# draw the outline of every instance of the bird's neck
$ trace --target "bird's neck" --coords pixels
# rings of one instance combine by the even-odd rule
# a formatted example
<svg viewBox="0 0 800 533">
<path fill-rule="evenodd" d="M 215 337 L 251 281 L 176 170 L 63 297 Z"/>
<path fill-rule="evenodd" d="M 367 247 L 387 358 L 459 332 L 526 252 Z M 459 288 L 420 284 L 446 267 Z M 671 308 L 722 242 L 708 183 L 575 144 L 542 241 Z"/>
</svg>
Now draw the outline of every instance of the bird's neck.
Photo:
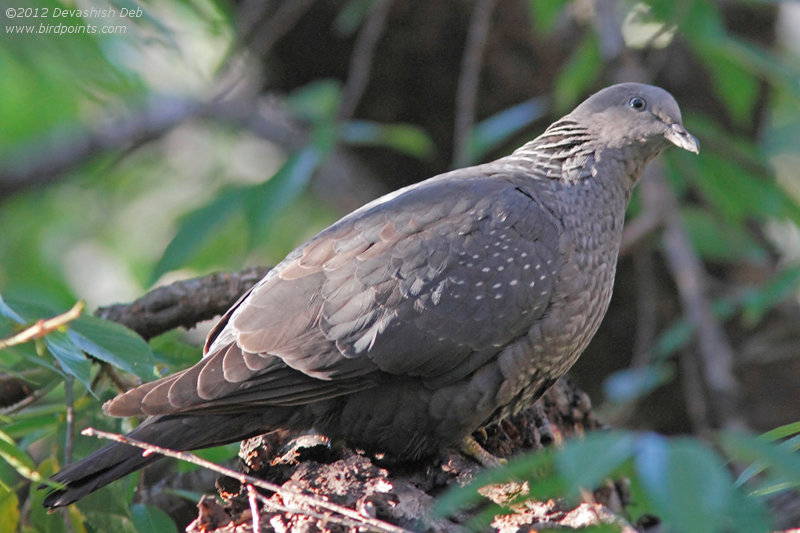
<svg viewBox="0 0 800 533">
<path fill-rule="evenodd" d="M 593 164 L 593 154 L 597 145 L 595 138 L 587 127 L 575 121 L 565 117 L 555 122 L 543 133 L 538 137 L 522 146 L 504 159 L 506 164 L 534 174 L 536 177 L 549 179 L 574 181 L 590 177 Z"/>
</svg>

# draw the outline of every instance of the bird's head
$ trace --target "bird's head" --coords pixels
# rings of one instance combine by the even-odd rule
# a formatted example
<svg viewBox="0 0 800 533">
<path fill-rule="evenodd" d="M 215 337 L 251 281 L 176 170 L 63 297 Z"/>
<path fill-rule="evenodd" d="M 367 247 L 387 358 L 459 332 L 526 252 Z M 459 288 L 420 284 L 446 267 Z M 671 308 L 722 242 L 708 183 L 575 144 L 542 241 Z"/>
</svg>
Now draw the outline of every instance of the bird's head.
<svg viewBox="0 0 800 533">
<path fill-rule="evenodd" d="M 608 87 L 592 95 L 572 111 L 569 116 L 587 126 L 599 136 L 604 145 L 619 149 L 634 148 L 648 160 L 666 148 L 670 143 L 689 151 L 699 153 L 699 141 L 685 129 L 682 123 L 681 113 L 677 103 L 670 93 L 658 87 L 639 83 L 623 83 Z"/>
</svg>

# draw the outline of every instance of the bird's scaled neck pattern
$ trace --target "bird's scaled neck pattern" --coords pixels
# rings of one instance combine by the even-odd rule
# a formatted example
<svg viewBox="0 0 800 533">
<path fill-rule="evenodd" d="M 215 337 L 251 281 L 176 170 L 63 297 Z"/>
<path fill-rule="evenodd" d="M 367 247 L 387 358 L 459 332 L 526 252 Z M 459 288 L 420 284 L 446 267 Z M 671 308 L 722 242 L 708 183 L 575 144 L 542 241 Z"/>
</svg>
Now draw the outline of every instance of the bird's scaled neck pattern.
<svg viewBox="0 0 800 533">
<path fill-rule="evenodd" d="M 527 143 L 505 158 L 504 162 L 510 166 L 528 172 L 534 171 L 536 177 L 567 181 L 577 181 L 591 176 L 592 160 L 595 148 L 595 138 L 587 127 L 568 117 L 564 117 L 547 128 L 545 132 L 535 139 Z"/>
</svg>

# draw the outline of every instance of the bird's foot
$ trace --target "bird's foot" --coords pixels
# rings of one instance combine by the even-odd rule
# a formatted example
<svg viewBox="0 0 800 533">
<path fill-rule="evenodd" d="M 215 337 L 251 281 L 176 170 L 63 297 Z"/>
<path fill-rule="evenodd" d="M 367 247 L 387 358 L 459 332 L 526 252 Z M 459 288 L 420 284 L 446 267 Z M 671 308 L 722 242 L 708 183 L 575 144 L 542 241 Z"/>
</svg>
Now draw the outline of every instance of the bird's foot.
<svg viewBox="0 0 800 533">
<path fill-rule="evenodd" d="M 463 454 L 472 458 L 484 467 L 496 467 L 506 465 L 507 461 L 505 459 L 496 457 L 487 451 L 471 436 L 467 436 L 460 442 L 459 451 Z"/>
</svg>

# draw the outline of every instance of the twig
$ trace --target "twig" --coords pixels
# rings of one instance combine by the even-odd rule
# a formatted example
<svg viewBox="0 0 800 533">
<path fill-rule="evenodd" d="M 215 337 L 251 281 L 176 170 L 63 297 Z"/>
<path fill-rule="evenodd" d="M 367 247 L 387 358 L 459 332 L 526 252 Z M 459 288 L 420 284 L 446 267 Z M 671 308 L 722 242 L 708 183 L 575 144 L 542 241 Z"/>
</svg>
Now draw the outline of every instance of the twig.
<svg viewBox="0 0 800 533">
<path fill-rule="evenodd" d="M 65 399 L 66 411 L 66 430 L 64 449 L 64 465 L 70 464 L 72 460 L 74 437 L 74 377 L 67 373 L 64 378 Z"/>
<path fill-rule="evenodd" d="M 594 0 L 593 4 L 595 16 L 592 19 L 599 37 L 599 46 L 602 57 L 608 62 L 618 58 L 626 54 L 626 48 L 619 21 L 619 15 L 617 9 L 619 1 L 615 0 Z"/>
<path fill-rule="evenodd" d="M 192 327 L 204 320 L 210 319 L 227 311 L 236 300 L 266 274 L 268 267 L 252 267 L 241 271 L 232 273 L 214 273 L 206 276 L 180 281 L 154 289 L 138 299 L 128 304 L 119 304 L 98 308 L 95 314 L 102 318 L 123 324 L 148 339 L 179 326 Z"/>
<path fill-rule="evenodd" d="M 176 451 L 147 443 L 118 434 L 97 430 L 91 427 L 83 430 L 82 435 L 110 440 L 144 449 L 146 455 L 155 453 L 191 463 L 237 480 L 243 485 L 247 484 L 280 494 L 284 499 L 288 496 L 315 507 L 319 507 L 341 515 L 353 521 L 360 527 L 371 527 L 374 531 L 396 533 L 412 533 L 407 530 L 370 517 L 366 517 L 351 509 L 301 493 L 280 486 L 228 468 L 223 467 L 202 459 L 191 453 Z"/>
<path fill-rule="evenodd" d="M 692 246 L 680 217 L 676 198 L 664 178 L 662 167 L 655 163 L 649 166 L 649 172 L 642 185 L 644 199 L 651 209 L 662 209 L 665 218 L 664 249 L 668 266 L 677 286 L 684 310 L 689 321 L 695 325 L 700 362 L 710 395 L 710 403 L 719 426 L 725 428 L 742 427 L 744 423 L 738 410 L 740 396 L 739 385 L 733 373 L 734 358 L 733 351 L 725 334 L 713 314 L 711 304 L 706 294 L 706 273 L 701 262 Z"/>
<path fill-rule="evenodd" d="M 353 115 L 367 85 L 375 49 L 378 41 L 383 31 L 392 0 L 377 0 L 372 6 L 364 24 L 356 39 L 349 66 L 348 77 L 343 90 L 342 99 L 336 118 L 341 121 L 346 120 Z"/>
<path fill-rule="evenodd" d="M 200 106 L 197 102 L 173 99 L 157 102 L 135 114 L 120 120 L 106 121 L 88 132 L 76 134 L 73 130 L 18 147 L 15 151 L 15 159 L 5 162 L 0 170 L 0 198 L 13 192 L 49 184 L 57 180 L 66 172 L 77 167 L 81 163 L 96 155 L 110 150 L 124 148 L 134 143 L 159 136 L 170 129 L 176 124 L 195 114 Z"/>
<path fill-rule="evenodd" d="M 0 198 L 15 192 L 43 186 L 56 182 L 68 172 L 94 156 L 114 150 L 128 150 L 159 137 L 185 121 L 196 117 L 237 124 L 258 136 L 276 143 L 291 151 L 303 145 L 307 137 L 307 132 L 277 105 L 236 100 L 213 99 L 206 103 L 194 100 L 156 100 L 148 106 L 130 115 L 108 119 L 76 133 L 72 131 L 67 135 L 63 133 L 47 136 L 19 146 L 14 151 L 14 158 L 0 164 Z"/>
<path fill-rule="evenodd" d="M 48 394 L 59 382 L 55 380 L 53 380 L 41 388 L 37 389 L 28 395 L 22 400 L 10 406 L 0 409 L 0 416 L 7 416 L 18 412 L 31 405 Z"/>
<path fill-rule="evenodd" d="M 67 373 L 64 378 L 66 413 L 66 421 L 64 451 L 64 465 L 69 465 L 72 461 L 74 438 L 74 393 L 73 389 L 74 383 L 74 377 Z M 62 515 L 67 533 L 73 533 L 73 530 L 69 514 L 67 509 L 62 509 Z"/>
<path fill-rule="evenodd" d="M 633 368 L 641 368 L 647 365 L 657 331 L 658 299 L 654 297 L 657 289 L 655 281 L 653 251 L 643 249 L 633 252 L 636 299 L 636 328 L 632 360 L 631 363 Z"/>
<path fill-rule="evenodd" d="M 279 40 L 295 26 L 299 20 L 311 7 L 315 0 L 293 0 L 281 3 L 275 14 L 263 23 L 257 23 L 246 26 L 243 23 L 242 40 L 253 53 L 264 57 Z"/>
<path fill-rule="evenodd" d="M 700 377 L 701 373 L 697 359 L 689 349 L 685 348 L 679 352 L 678 361 L 682 377 L 681 382 L 687 414 L 693 433 L 702 436 L 709 436 L 710 431 L 709 418 L 709 406 L 705 395 Z"/>
<path fill-rule="evenodd" d="M 96 379 L 98 379 L 103 375 L 107 376 L 119 393 L 124 393 L 136 386 L 135 382 L 127 380 L 121 376 L 115 367 L 108 363 L 103 361 L 100 361 L 101 372 L 98 373 Z M 96 383 L 92 383 L 92 389 L 94 390 Z"/>
<path fill-rule="evenodd" d="M 260 524 L 260 516 L 258 511 L 257 498 L 257 494 L 252 484 L 247 484 L 246 487 L 247 489 L 249 505 L 251 513 L 253 533 L 257 533 L 261 531 Z"/>
<path fill-rule="evenodd" d="M 465 49 L 462 57 L 461 70 L 457 86 L 454 137 L 454 147 L 453 168 L 464 167 L 472 162 L 469 147 L 469 138 L 475 119 L 475 110 L 482 59 L 490 24 L 491 14 L 496 0 L 477 0 L 471 18 Z"/>
<path fill-rule="evenodd" d="M 33 325 L 7 339 L 0 340 L 0 349 L 4 349 L 9 347 L 43 337 L 49 333 L 59 329 L 71 321 L 79 317 L 85 306 L 84 301 L 78 301 L 71 309 L 61 314 L 49 319 L 43 319 L 38 321 Z"/>
<path fill-rule="evenodd" d="M 633 252 L 634 248 L 646 238 L 654 233 L 662 227 L 664 222 L 661 210 L 656 211 L 646 210 L 636 218 L 626 223 L 623 232 L 619 255 L 623 256 Z"/>
</svg>

